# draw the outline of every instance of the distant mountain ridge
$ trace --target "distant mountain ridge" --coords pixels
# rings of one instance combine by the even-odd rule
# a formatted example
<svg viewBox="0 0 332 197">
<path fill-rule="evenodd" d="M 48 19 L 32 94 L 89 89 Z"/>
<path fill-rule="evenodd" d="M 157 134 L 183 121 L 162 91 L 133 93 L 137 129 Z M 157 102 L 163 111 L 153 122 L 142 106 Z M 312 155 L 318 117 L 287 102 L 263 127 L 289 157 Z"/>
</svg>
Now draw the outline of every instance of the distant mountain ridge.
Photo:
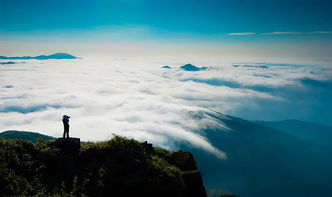
<svg viewBox="0 0 332 197">
<path fill-rule="evenodd" d="M 311 142 L 328 147 L 332 148 L 332 142 L 331 144 L 332 136 L 332 126 L 326 126 L 313 123 L 309 122 L 291 119 L 286 119 L 288 120 L 276 121 L 256 121 L 256 122 L 269 127 L 272 128 L 279 130 L 291 135 L 298 137 L 307 141 Z"/>
<path fill-rule="evenodd" d="M 16 62 L 8 61 L 10 62 L 0 62 L 0 65 L 5 65 L 12 64 L 16 64 Z"/>
<path fill-rule="evenodd" d="M 208 120 L 212 122 L 205 127 L 193 132 L 201 134 L 215 147 L 225 152 L 227 156 L 227 160 L 220 160 L 215 156 L 204 151 L 185 142 L 178 142 L 178 145 L 181 150 L 189 151 L 193 153 L 203 174 L 203 178 L 207 188 L 217 188 L 226 189 L 242 197 L 248 197 L 267 196 L 271 197 L 286 196 L 301 196 L 305 197 L 318 196 L 329 196 L 332 192 L 332 149 L 323 147 L 317 144 L 279 130 L 254 122 L 216 112 L 209 112 L 204 111 L 191 113 L 192 118 L 196 120 Z M 318 129 L 316 136 L 321 135 Z"/>
<path fill-rule="evenodd" d="M 19 139 L 33 142 L 37 142 L 39 140 L 37 139 L 42 139 L 46 141 L 57 139 L 51 136 L 45 135 L 38 133 L 34 132 L 22 131 L 13 130 L 9 130 L 0 133 L 0 139 Z"/>
<path fill-rule="evenodd" d="M 79 59 L 79 58 L 69 54 L 65 53 L 54 53 L 56 54 L 48 55 L 31 56 L 12 57 L 0 56 L 0 59 L 27 59 L 25 60 L 32 59 L 44 60 L 49 59 Z"/>
</svg>

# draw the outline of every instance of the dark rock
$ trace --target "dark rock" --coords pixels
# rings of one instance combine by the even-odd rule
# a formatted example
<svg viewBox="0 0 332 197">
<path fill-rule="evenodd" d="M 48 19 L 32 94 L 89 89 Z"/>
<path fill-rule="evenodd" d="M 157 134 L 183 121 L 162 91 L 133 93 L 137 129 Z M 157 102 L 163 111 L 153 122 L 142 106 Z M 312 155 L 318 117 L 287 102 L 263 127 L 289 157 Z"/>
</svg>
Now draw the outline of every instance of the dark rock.
<svg viewBox="0 0 332 197">
<path fill-rule="evenodd" d="M 55 142 L 55 147 L 59 148 L 62 154 L 74 156 L 78 156 L 80 151 L 80 139 L 78 138 L 58 138 Z"/>
<path fill-rule="evenodd" d="M 147 143 L 147 142 L 146 140 L 143 144 L 143 148 L 147 153 L 151 153 L 154 154 L 155 152 L 155 150 L 152 144 L 151 143 Z"/>
<path fill-rule="evenodd" d="M 48 185 L 57 185 L 53 183 L 60 184 L 63 180 L 65 192 L 70 192 L 72 189 L 75 177 L 77 173 L 78 165 L 78 161 L 80 150 L 80 138 L 59 138 L 54 142 L 54 146 L 59 149 L 61 154 L 56 156 L 57 157 L 52 158 L 51 162 L 49 162 L 49 170 L 50 170 L 48 174 L 53 176 L 48 177 L 48 182 L 52 182 Z"/>
<path fill-rule="evenodd" d="M 173 152 L 170 157 L 169 160 L 170 163 L 176 166 L 181 170 L 184 171 L 197 170 L 197 166 L 193 156 L 190 152 L 186 152 L 178 151 L 177 152 Z"/>
<path fill-rule="evenodd" d="M 173 152 L 170 157 L 169 160 L 170 163 L 178 167 L 181 171 L 181 173 L 182 179 L 187 190 L 189 194 L 189 196 L 194 197 L 207 197 L 205 188 L 203 184 L 202 176 L 200 172 L 197 167 L 196 162 L 193 156 L 190 152 L 185 152 L 179 151 L 177 152 Z"/>
</svg>

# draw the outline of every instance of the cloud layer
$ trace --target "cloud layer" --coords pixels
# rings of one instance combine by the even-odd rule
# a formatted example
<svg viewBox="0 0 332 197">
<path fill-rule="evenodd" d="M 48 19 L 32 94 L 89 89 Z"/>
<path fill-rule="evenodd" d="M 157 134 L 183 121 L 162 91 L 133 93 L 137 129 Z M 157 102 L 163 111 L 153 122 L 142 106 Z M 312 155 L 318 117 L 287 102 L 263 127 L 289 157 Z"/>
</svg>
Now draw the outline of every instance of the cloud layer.
<svg viewBox="0 0 332 197">
<path fill-rule="evenodd" d="M 188 62 L 181 60 L 148 60 L 117 58 L 100 59 L 65 60 L 50 60 L 44 61 L 32 60 L 25 63 L 1 66 L 0 88 L 0 131 L 12 129 L 35 131 L 58 137 L 62 136 L 62 125 L 61 118 L 63 114 L 68 114 L 72 117 L 70 135 L 78 136 L 85 140 L 103 140 L 111 138 L 113 133 L 151 142 L 160 146 L 173 149 L 175 142 L 185 141 L 196 147 L 201 148 L 221 158 L 226 158 L 226 154 L 220 150 L 212 146 L 199 130 L 207 125 L 215 125 L 212 119 L 196 119 L 189 115 L 193 112 L 208 111 L 213 110 L 228 114 L 256 118 L 254 111 L 264 106 L 256 106 L 264 102 L 268 105 L 289 103 L 292 98 L 288 88 L 303 90 L 328 80 L 332 73 L 330 68 L 325 66 L 308 66 L 289 64 L 257 63 L 240 63 L 213 61 L 203 64 L 199 61 L 189 63 L 197 63 L 201 66 L 208 66 L 212 68 L 205 71 L 191 72 L 182 70 L 178 67 Z M 160 68 L 166 64 L 172 66 L 172 70 Z M 327 87 L 322 87 L 319 94 L 324 95 Z M 227 131 L 227 125 L 218 125 L 222 127 Z M 279 89 L 285 89 L 285 91 L 275 91 Z"/>
</svg>

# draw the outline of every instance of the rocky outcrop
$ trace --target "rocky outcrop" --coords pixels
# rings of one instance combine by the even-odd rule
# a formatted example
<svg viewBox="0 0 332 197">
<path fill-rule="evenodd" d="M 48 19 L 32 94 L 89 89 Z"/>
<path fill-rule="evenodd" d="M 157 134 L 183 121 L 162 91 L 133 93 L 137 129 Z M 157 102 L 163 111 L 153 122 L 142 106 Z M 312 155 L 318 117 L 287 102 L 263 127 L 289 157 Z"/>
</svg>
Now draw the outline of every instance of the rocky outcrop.
<svg viewBox="0 0 332 197">
<path fill-rule="evenodd" d="M 177 152 L 173 152 L 168 159 L 169 162 L 174 165 L 178 167 L 181 171 L 181 176 L 183 183 L 185 186 L 191 197 L 206 197 L 206 191 L 203 182 L 202 176 L 200 172 L 197 167 L 196 162 L 193 156 L 190 152 L 185 152 L 179 151 Z"/>
<path fill-rule="evenodd" d="M 58 138 L 55 142 L 55 147 L 60 149 L 61 153 L 65 155 L 72 156 L 78 156 L 80 152 L 80 139 L 78 138 Z"/>
<path fill-rule="evenodd" d="M 141 143 L 131 139 L 116 136 L 108 141 L 96 143 L 80 143 L 80 139 L 76 138 L 61 138 L 54 141 L 38 141 L 38 143 L 33 143 L 21 140 L 10 140 L 0 139 L 0 193 L 4 196 L 89 196 L 93 197 L 106 196 L 119 196 L 124 197 L 128 196 L 161 197 L 206 197 L 205 189 L 203 184 L 201 175 L 197 167 L 194 159 L 191 153 L 187 152 L 168 152 L 167 150 L 153 147 L 153 145 L 147 142 Z"/>
</svg>

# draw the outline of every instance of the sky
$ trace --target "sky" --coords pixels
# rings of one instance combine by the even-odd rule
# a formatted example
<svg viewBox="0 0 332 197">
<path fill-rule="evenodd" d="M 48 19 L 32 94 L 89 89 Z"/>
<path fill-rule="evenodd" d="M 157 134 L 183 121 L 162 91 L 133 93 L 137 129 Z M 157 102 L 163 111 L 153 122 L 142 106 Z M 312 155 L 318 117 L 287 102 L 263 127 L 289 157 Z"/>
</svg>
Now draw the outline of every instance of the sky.
<svg viewBox="0 0 332 197">
<path fill-rule="evenodd" d="M 84 56 L 96 55 L 141 56 L 189 56 L 214 57 L 218 56 L 277 57 L 295 57 L 330 58 L 332 49 L 332 3 L 327 0 L 216 0 L 170 0 L 166 1 L 146 0 L 116 0 L 112 1 L 100 0 L 87 0 L 83 1 L 75 0 L 28 0 L 0 0 L 0 53 L 4 55 L 36 55 L 42 53 L 69 52 Z"/>
</svg>

